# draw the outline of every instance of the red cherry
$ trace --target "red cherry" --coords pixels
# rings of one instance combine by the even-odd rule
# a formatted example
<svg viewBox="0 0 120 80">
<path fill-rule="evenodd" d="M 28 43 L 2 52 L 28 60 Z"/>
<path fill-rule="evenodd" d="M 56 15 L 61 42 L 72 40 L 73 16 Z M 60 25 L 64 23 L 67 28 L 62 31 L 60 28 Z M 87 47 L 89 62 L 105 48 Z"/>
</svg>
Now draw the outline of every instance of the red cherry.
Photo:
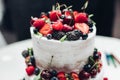
<svg viewBox="0 0 120 80">
<path fill-rule="evenodd" d="M 97 73 L 97 70 L 95 68 L 90 72 L 91 76 L 91 77 L 95 77 Z"/>
<path fill-rule="evenodd" d="M 108 80 L 108 78 L 106 77 L 104 78 L 102 79 L 104 80 Z"/>
<path fill-rule="evenodd" d="M 38 19 L 33 22 L 33 26 L 37 28 L 38 29 L 42 28 L 44 26 L 45 22 L 44 18 L 39 18 L 41 19 Z"/>
<path fill-rule="evenodd" d="M 63 27 L 62 31 L 69 32 L 67 31 L 72 31 L 73 29 L 74 28 L 66 24 L 64 24 Z"/>
<path fill-rule="evenodd" d="M 84 23 L 88 22 L 88 17 L 86 13 L 80 13 L 74 16 L 76 24 L 77 23 Z"/>
<path fill-rule="evenodd" d="M 49 16 L 51 21 L 57 21 L 60 16 L 62 15 L 60 10 L 54 10 L 50 12 Z"/>
<path fill-rule="evenodd" d="M 57 77 L 61 80 L 66 80 L 65 76 L 65 72 L 58 72 Z"/>
<path fill-rule="evenodd" d="M 26 71 L 29 76 L 33 74 L 35 69 L 35 67 L 33 66 L 28 66 L 26 69 Z"/>
<path fill-rule="evenodd" d="M 45 36 L 48 34 L 52 33 L 52 29 L 51 24 L 48 24 L 48 23 L 44 25 L 39 31 L 39 32 Z"/>
<path fill-rule="evenodd" d="M 89 79 L 90 77 L 90 73 L 87 72 L 83 70 L 79 73 L 79 78 L 82 79 Z"/>
<path fill-rule="evenodd" d="M 80 30 L 83 34 L 87 34 L 89 31 L 89 26 L 85 23 L 75 23 L 74 27 L 76 27 L 74 28 Z"/>
<path fill-rule="evenodd" d="M 54 30 L 62 31 L 61 30 L 63 29 L 63 25 L 61 21 L 58 21 L 54 23 L 53 22 L 52 26 Z"/>
</svg>

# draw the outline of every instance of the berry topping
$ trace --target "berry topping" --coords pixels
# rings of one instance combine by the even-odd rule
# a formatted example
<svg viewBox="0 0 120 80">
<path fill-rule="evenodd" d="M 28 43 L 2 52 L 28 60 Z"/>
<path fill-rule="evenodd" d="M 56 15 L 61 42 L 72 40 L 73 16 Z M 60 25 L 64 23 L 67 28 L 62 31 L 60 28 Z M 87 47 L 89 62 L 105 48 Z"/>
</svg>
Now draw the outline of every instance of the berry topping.
<svg viewBox="0 0 120 80">
<path fill-rule="evenodd" d="M 54 10 L 50 12 L 49 16 L 51 21 L 57 21 L 61 15 L 62 15 L 60 10 Z"/>
<path fill-rule="evenodd" d="M 83 69 L 87 72 L 89 72 L 92 66 L 90 65 L 92 64 L 86 64 Z"/>
<path fill-rule="evenodd" d="M 57 77 L 53 77 L 49 80 L 59 80 Z"/>
<path fill-rule="evenodd" d="M 66 32 L 74 30 L 72 29 L 74 28 L 66 24 L 64 24 L 63 27 L 62 31 Z"/>
<path fill-rule="evenodd" d="M 94 78 L 96 76 L 97 72 L 97 71 L 94 67 L 94 70 L 93 68 L 91 72 L 90 70 L 91 77 Z"/>
<path fill-rule="evenodd" d="M 89 79 L 90 77 L 90 73 L 83 71 L 82 70 L 79 74 L 79 78 L 82 79 Z"/>
<path fill-rule="evenodd" d="M 29 76 L 33 74 L 35 69 L 34 66 L 28 66 L 26 69 L 26 71 Z"/>
<path fill-rule="evenodd" d="M 45 79 L 46 80 L 51 78 L 51 75 L 49 71 L 47 70 L 43 70 L 41 73 L 41 77 Z"/>
<path fill-rule="evenodd" d="M 58 32 L 59 31 L 54 31 L 52 34 L 53 38 L 57 40 L 60 40 L 65 34 L 65 33 L 60 31 Z"/>
<path fill-rule="evenodd" d="M 99 52 L 95 53 L 93 55 L 94 60 L 97 60 L 101 58 L 101 53 Z"/>
<path fill-rule="evenodd" d="M 52 39 L 52 34 L 47 34 L 46 38 L 47 36 L 47 39 Z"/>
<path fill-rule="evenodd" d="M 53 76 L 57 76 L 57 71 L 55 70 L 50 70 L 50 74 Z"/>
<path fill-rule="evenodd" d="M 74 28 L 80 30 L 83 34 L 87 34 L 89 31 L 89 26 L 85 23 L 75 23 L 74 27 L 76 27 Z"/>
<path fill-rule="evenodd" d="M 33 26 L 38 29 L 42 28 L 44 26 L 45 22 L 44 18 L 39 18 L 41 19 L 38 19 L 33 22 Z"/>
<path fill-rule="evenodd" d="M 47 23 L 48 24 L 46 24 L 41 28 L 39 32 L 43 34 L 45 36 L 48 34 L 52 33 L 52 29 L 51 25 Z"/>
<path fill-rule="evenodd" d="M 58 72 L 57 76 L 59 80 L 66 80 L 65 73 L 66 72 Z"/>
<path fill-rule="evenodd" d="M 24 50 L 22 53 L 22 56 L 25 58 L 29 56 L 29 54 L 28 50 Z"/>
<path fill-rule="evenodd" d="M 88 17 L 86 13 L 79 13 L 75 15 L 75 22 L 78 23 L 84 23 L 88 22 Z"/>
<path fill-rule="evenodd" d="M 30 61 L 31 63 L 35 68 L 36 64 L 34 56 L 30 56 Z"/>
<path fill-rule="evenodd" d="M 73 79 L 74 80 L 79 80 L 79 77 L 77 73 L 75 72 L 71 72 L 71 76 Z"/>
<path fill-rule="evenodd" d="M 54 22 L 52 25 L 53 29 L 56 30 L 61 31 L 63 29 L 63 25 L 61 21 L 56 21 L 58 22 Z"/>
<path fill-rule="evenodd" d="M 83 34 L 82 37 L 83 40 L 86 40 L 88 38 L 88 34 Z"/>
<path fill-rule="evenodd" d="M 77 40 L 81 37 L 80 36 L 76 35 L 74 31 L 70 31 L 72 32 L 68 32 L 66 33 L 67 37 L 67 40 L 72 41 L 73 40 Z"/>
<path fill-rule="evenodd" d="M 40 73 L 40 69 L 36 67 L 34 73 L 36 75 L 38 75 Z"/>
</svg>

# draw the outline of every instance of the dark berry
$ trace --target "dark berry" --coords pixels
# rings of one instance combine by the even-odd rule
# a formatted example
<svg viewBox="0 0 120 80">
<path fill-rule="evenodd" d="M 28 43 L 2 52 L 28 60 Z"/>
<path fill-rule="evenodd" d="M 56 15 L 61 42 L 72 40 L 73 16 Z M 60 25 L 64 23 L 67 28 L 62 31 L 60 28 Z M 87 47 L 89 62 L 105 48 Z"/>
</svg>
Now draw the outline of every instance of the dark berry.
<svg viewBox="0 0 120 80">
<path fill-rule="evenodd" d="M 38 29 L 35 28 L 33 31 L 35 35 L 36 34 L 38 33 Z"/>
<path fill-rule="evenodd" d="M 81 37 L 83 35 L 81 31 L 76 29 L 77 30 L 74 30 L 75 35 L 79 37 Z"/>
<path fill-rule="evenodd" d="M 94 48 L 94 53 L 97 53 L 98 51 L 98 49 L 96 48 Z"/>
<path fill-rule="evenodd" d="M 84 68 L 83 69 L 88 72 L 89 72 L 92 66 L 90 65 L 92 64 L 88 64 L 84 65 Z"/>
<path fill-rule="evenodd" d="M 91 19 L 88 19 L 88 23 L 87 23 L 89 27 L 93 27 L 93 23 Z"/>
<path fill-rule="evenodd" d="M 46 38 L 47 36 L 47 39 L 52 39 L 52 35 L 51 34 L 47 34 Z"/>
<path fill-rule="evenodd" d="M 57 77 L 53 77 L 49 80 L 59 80 Z"/>
<path fill-rule="evenodd" d="M 35 60 L 34 56 L 30 56 L 30 61 L 33 66 L 36 66 Z"/>
<path fill-rule="evenodd" d="M 52 35 L 54 39 L 60 40 L 65 34 L 65 33 L 60 31 L 58 32 L 55 31 L 55 33 L 54 31 Z"/>
<path fill-rule="evenodd" d="M 93 32 L 93 28 L 90 27 L 89 30 L 91 32 Z"/>
<path fill-rule="evenodd" d="M 90 73 L 92 78 L 94 78 L 96 76 L 97 72 L 97 70 L 95 68 L 91 70 Z"/>
<path fill-rule="evenodd" d="M 86 40 L 88 38 L 88 34 L 83 34 L 82 37 L 83 40 Z"/>
<path fill-rule="evenodd" d="M 28 50 L 24 50 L 22 53 L 22 56 L 25 58 L 29 56 L 29 54 Z"/>
<path fill-rule="evenodd" d="M 57 71 L 55 70 L 50 70 L 50 74 L 53 76 L 57 76 Z"/>
<path fill-rule="evenodd" d="M 83 70 L 79 73 L 79 78 L 83 80 L 89 79 L 90 77 L 90 73 L 87 72 Z"/>
<path fill-rule="evenodd" d="M 79 36 L 78 36 L 73 32 L 75 31 L 70 31 L 72 32 L 68 32 L 66 33 L 67 37 L 67 40 L 71 41 L 76 40 L 77 40 L 81 37 Z"/>
<path fill-rule="evenodd" d="M 51 75 L 49 71 L 47 70 L 43 70 L 41 74 L 41 77 L 45 79 L 46 80 L 51 78 Z"/>
<path fill-rule="evenodd" d="M 38 75 L 40 73 L 40 69 L 36 67 L 34 73 L 36 75 Z"/>
<path fill-rule="evenodd" d="M 96 60 L 97 60 L 101 58 L 101 55 L 97 53 L 94 53 L 93 57 L 95 61 Z"/>
</svg>

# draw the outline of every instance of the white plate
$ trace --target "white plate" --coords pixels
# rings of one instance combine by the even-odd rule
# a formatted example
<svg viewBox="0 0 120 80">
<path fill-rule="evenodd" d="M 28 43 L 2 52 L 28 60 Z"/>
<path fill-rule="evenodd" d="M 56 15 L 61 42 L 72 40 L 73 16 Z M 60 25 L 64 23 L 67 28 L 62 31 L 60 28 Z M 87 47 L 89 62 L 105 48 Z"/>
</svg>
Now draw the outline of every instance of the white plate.
<svg viewBox="0 0 120 80">
<path fill-rule="evenodd" d="M 28 48 L 32 46 L 31 42 L 32 44 L 31 40 L 25 40 L 27 41 L 18 42 L 14 44 L 12 44 L 4 48 L 0 49 L 0 80 L 19 80 L 24 77 L 25 73 L 25 64 L 24 59 L 21 55 L 21 53 L 23 50 Z M 100 37 L 100 36 L 96 38 L 95 46 L 101 51 L 112 52 L 117 56 L 120 58 L 120 40 L 118 39 L 111 38 L 105 37 Z M 117 68 L 115 68 L 111 63 L 111 66 L 107 66 L 107 64 L 105 58 L 104 59 L 105 69 L 104 73 L 105 72 L 104 76 L 109 78 L 109 80 L 116 80 L 120 79 L 120 75 L 119 77 L 120 71 L 120 65 L 118 64 L 117 63 Z"/>
</svg>

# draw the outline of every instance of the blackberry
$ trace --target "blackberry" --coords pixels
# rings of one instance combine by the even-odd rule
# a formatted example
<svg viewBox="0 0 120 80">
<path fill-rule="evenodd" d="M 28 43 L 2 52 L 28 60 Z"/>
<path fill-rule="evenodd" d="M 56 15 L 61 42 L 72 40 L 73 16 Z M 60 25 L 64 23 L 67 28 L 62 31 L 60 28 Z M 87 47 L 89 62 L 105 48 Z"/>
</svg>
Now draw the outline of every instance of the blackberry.
<svg viewBox="0 0 120 80">
<path fill-rule="evenodd" d="M 79 36 L 78 36 L 73 32 L 75 31 L 70 31 L 72 32 L 68 32 L 66 33 L 67 37 L 67 40 L 71 41 L 76 40 L 77 40 L 81 37 Z"/>
<path fill-rule="evenodd" d="M 75 35 L 79 37 L 81 37 L 83 35 L 81 31 L 79 30 L 74 30 Z"/>
<path fill-rule="evenodd" d="M 91 26 L 89 29 L 90 32 L 93 32 L 93 28 Z"/>
<path fill-rule="evenodd" d="M 88 38 L 88 34 L 83 34 L 82 37 L 83 40 L 86 40 Z"/>
<path fill-rule="evenodd" d="M 59 32 L 55 31 L 52 33 L 53 38 L 59 40 L 65 35 L 65 33 L 60 31 Z"/>
<path fill-rule="evenodd" d="M 22 56 L 25 58 L 29 56 L 29 54 L 28 50 L 24 50 L 22 53 Z"/>
</svg>

